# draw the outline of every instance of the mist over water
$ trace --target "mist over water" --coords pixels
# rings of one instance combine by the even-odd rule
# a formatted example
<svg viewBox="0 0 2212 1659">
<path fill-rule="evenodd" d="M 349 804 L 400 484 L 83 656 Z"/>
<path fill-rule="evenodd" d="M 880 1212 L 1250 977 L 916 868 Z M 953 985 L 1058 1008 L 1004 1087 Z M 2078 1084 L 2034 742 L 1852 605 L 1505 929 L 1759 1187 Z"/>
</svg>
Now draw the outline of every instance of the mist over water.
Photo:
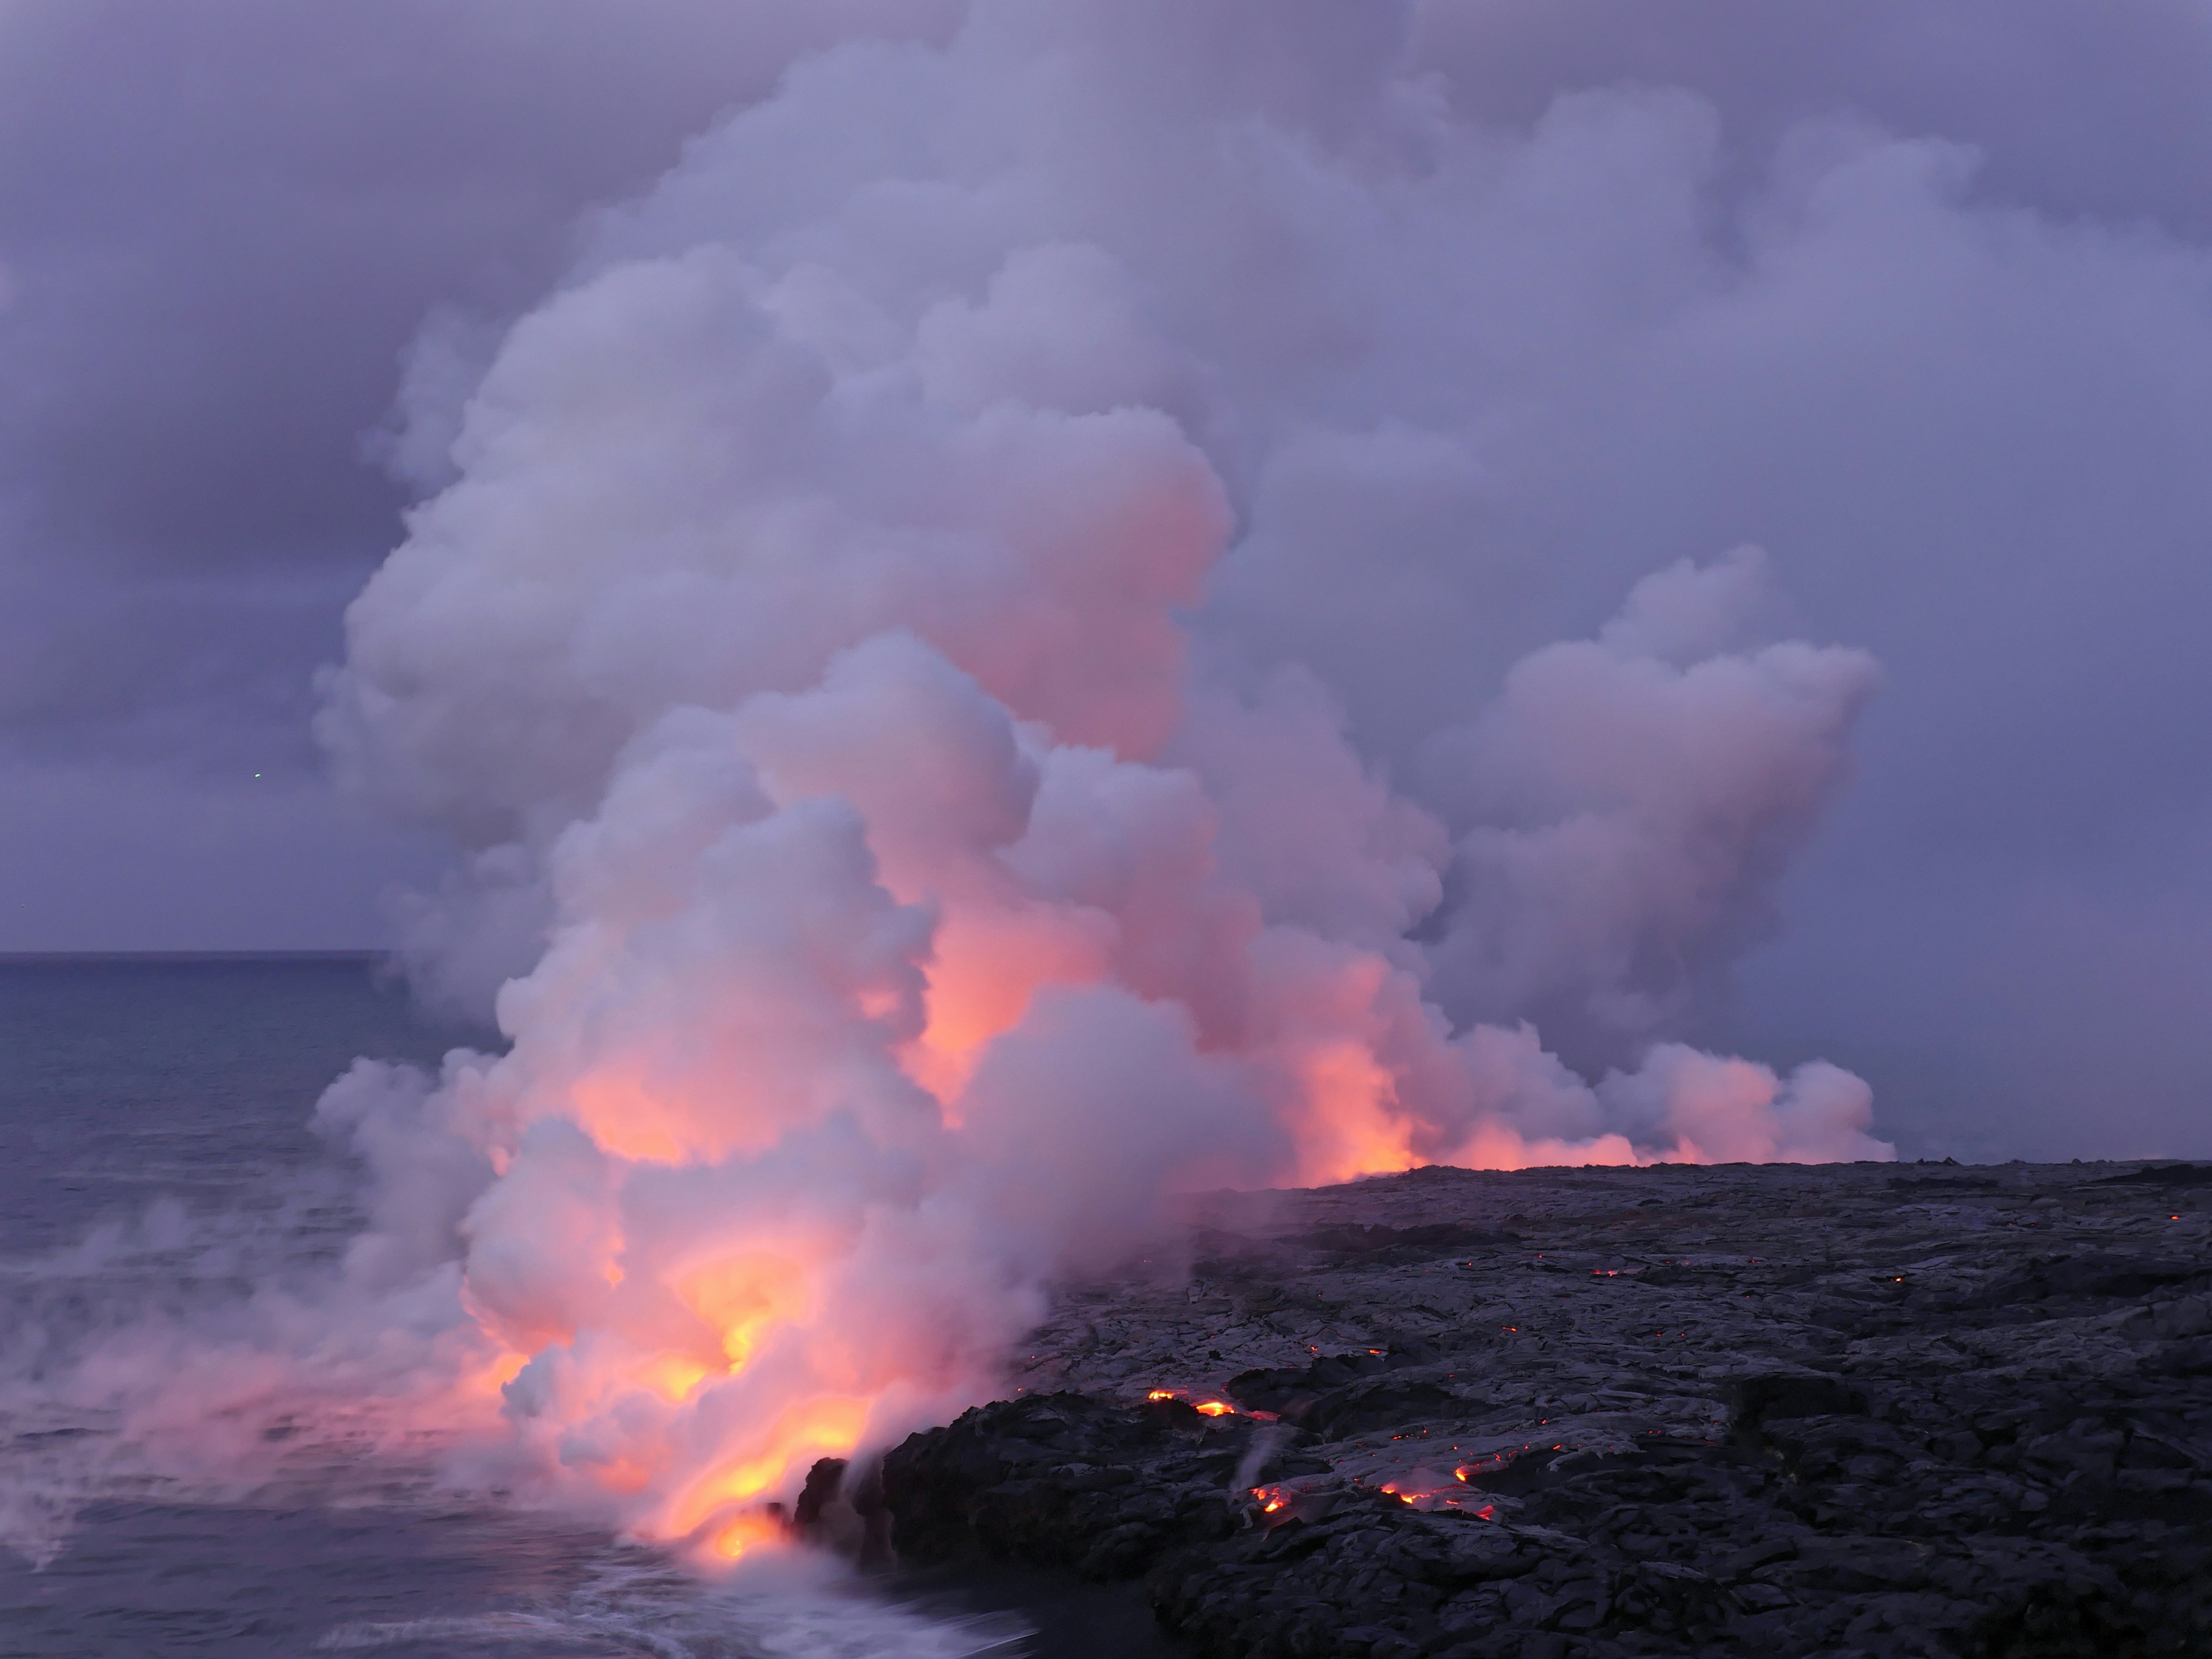
<svg viewBox="0 0 2212 1659">
<path fill-rule="evenodd" d="M 169 1320 L 219 1334 L 259 1289 L 316 1283 L 361 1224 L 357 1177 L 301 1110 L 331 1067 L 363 1051 L 429 1062 L 469 1030 L 422 1018 L 380 963 L 367 959 L 0 961 L 0 1652 L 28 1659 L 147 1659 L 204 1651 L 238 1659 L 333 1651 L 410 1659 L 651 1654 L 733 1659 L 945 1659 L 997 1651 L 1034 1622 L 1012 1613 L 905 1610 L 855 1593 L 834 1573 L 710 1584 L 660 1553 L 619 1541 L 605 1528 L 456 1491 L 439 1476 L 436 1442 L 409 1447 L 339 1425 L 270 1440 L 261 1462 L 192 1470 L 137 1454 L 115 1412 L 57 1398 L 50 1385 L 105 1334 Z"/>
<path fill-rule="evenodd" d="M 366 956 L 0 958 L 0 1249 L 14 1259 L 81 1243 L 96 1225 L 136 1225 L 159 1201 L 202 1218 L 279 1202 L 337 1164 L 301 1109 L 362 1052 L 432 1066 L 455 1042 L 490 1043 L 495 1036 L 466 1023 L 428 1017 L 380 958 Z"/>
</svg>

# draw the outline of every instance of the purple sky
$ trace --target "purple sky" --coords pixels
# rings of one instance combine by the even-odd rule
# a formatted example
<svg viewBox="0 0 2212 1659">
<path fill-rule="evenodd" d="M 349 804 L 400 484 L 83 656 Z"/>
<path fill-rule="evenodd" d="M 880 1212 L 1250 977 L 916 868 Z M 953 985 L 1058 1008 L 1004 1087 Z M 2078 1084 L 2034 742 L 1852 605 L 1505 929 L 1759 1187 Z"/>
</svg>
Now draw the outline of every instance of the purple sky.
<svg viewBox="0 0 2212 1659">
<path fill-rule="evenodd" d="M 1401 45 L 1464 121 L 1522 135 L 1570 94 L 1685 88 L 1717 126 L 1700 209 L 1715 259 L 1755 261 L 1774 185 L 1827 144 L 1924 138 L 1948 217 L 1822 198 L 1850 233 L 1834 266 L 1791 273 L 1700 335 L 1650 335 L 1625 301 L 1613 355 L 1577 333 L 1549 347 L 1530 297 L 1531 380 L 1562 380 L 1500 448 L 1503 483 L 1409 504 L 1384 533 L 1447 602 L 1392 621 L 1413 642 L 1388 649 L 1299 579 L 1301 553 L 1256 538 L 1220 574 L 1221 647 L 1307 659 L 1342 693 L 1367 746 L 1411 769 L 1422 700 L 1455 674 L 1484 689 L 1528 650 L 1595 629 L 1638 574 L 1749 541 L 1769 550 L 1796 629 L 1873 652 L 1885 678 L 1856 736 L 1856 777 L 1781 887 L 1783 927 L 1686 1035 L 1783 1062 L 1825 1055 L 1875 1083 L 1880 1127 L 1911 1157 L 2212 1152 L 2212 656 L 2201 641 L 2212 582 L 2212 6 L 2200 1 L 1755 0 L 1428 0 Z M 588 247 L 625 234 L 599 216 L 649 189 L 720 110 L 762 98 L 795 54 L 884 19 L 940 39 L 960 9 L 942 4 L 228 0 L 0 0 L 0 950 L 321 947 L 386 942 L 392 886 L 434 880 L 448 844 L 339 801 L 310 732 L 316 669 L 338 654 L 340 611 L 393 544 L 435 424 L 393 415 L 413 341 L 417 416 Z M 1495 552 L 1480 580 L 1453 585 L 1468 526 Z M 1312 70 L 1254 50 L 1255 76 Z"/>
</svg>

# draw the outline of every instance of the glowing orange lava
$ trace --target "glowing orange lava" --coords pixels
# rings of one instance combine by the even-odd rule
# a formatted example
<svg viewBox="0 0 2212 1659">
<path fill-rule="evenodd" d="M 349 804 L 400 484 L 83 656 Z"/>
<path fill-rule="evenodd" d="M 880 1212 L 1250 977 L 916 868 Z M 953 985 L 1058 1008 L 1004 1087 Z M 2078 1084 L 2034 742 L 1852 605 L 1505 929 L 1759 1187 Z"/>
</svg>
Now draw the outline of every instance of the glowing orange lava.
<svg viewBox="0 0 2212 1659">
<path fill-rule="evenodd" d="M 1231 1403 L 1217 1399 L 1208 1399 L 1194 1403 L 1193 1408 L 1202 1415 L 1215 1418 L 1237 1414 L 1237 1408 Z M 1181 1400 L 1185 1397 L 1182 1391 L 1170 1389 L 1157 1389 L 1148 1391 L 1146 1397 L 1150 1403 Z"/>
<path fill-rule="evenodd" d="M 676 1500 L 672 1515 L 672 1528 L 678 1533 L 690 1533 L 722 1509 L 749 1503 L 769 1491 L 795 1468 L 802 1468 L 819 1457 L 845 1455 L 858 1442 L 866 1425 L 869 1401 L 840 1396 L 818 1396 L 791 1407 L 778 1417 L 763 1437 L 750 1437 L 758 1449 L 719 1467 L 689 1486 Z"/>
<path fill-rule="evenodd" d="M 789 1541 L 787 1529 L 775 1517 L 763 1511 L 753 1510 L 740 1516 L 716 1532 L 713 1542 L 714 1553 L 733 1562 L 763 1549 L 777 1547 Z"/>
</svg>

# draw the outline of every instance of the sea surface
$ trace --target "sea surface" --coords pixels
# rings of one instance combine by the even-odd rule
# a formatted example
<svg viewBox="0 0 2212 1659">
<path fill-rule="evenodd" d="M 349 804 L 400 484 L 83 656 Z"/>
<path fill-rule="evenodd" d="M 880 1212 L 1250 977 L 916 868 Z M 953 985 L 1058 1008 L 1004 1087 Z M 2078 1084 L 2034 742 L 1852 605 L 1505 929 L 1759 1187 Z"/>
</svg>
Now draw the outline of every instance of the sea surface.
<svg viewBox="0 0 2212 1659">
<path fill-rule="evenodd" d="M 252 1490 L 212 1492 L 118 1462 L 101 1421 L 40 1408 L 40 1380 L 67 1363 L 74 1343 L 153 1316 L 179 1319 L 250 1294 L 255 1283 L 335 1260 L 359 1221 L 348 1166 L 309 1127 L 316 1097 L 358 1054 L 434 1064 L 453 1045 L 487 1046 L 488 1036 L 427 1019 L 374 959 L 350 957 L 0 959 L 0 1659 L 142 1659 L 202 1654 L 239 1659 L 340 1654 L 387 1659 L 573 1659 L 648 1654 L 657 1659 L 924 1659 L 1034 1654 L 1102 1659 L 1170 1653 L 1134 1596 L 1011 1574 L 860 1583 L 831 1565 L 787 1578 L 708 1583 L 659 1553 L 586 1525 L 455 1496 L 428 1470 L 332 1456 Z"/>
</svg>

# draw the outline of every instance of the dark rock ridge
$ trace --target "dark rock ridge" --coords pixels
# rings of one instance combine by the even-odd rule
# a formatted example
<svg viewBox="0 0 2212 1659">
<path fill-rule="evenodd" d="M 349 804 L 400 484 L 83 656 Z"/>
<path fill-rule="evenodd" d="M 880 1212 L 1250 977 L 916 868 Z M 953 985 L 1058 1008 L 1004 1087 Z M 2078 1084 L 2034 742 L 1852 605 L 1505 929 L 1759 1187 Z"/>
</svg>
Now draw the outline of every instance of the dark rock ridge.
<svg viewBox="0 0 2212 1659">
<path fill-rule="evenodd" d="M 1026 1347 L 1024 1391 L 895 1448 L 867 1495 L 906 1560 L 997 1559 L 1146 1584 L 1162 1624 L 1218 1659 L 1612 1659 L 1613 1655 L 1959 1656 L 1965 1659 L 2212 1654 L 2212 1197 L 2194 1166 L 1864 1166 L 1482 1172 L 1435 1170 L 1303 1194 L 1215 1196 L 1194 1214 L 1193 1273 L 1080 1287 Z"/>
</svg>

